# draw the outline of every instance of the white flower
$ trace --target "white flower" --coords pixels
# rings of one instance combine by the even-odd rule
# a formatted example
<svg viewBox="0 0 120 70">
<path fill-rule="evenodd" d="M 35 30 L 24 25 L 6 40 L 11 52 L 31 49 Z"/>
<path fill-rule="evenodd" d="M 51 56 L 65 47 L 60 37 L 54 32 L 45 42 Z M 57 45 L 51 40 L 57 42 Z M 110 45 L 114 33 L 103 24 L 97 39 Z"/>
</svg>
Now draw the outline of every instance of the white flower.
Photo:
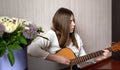
<svg viewBox="0 0 120 70">
<path fill-rule="evenodd" d="M 16 28 L 20 25 L 19 20 L 18 18 L 12 18 L 13 22 L 14 23 Z"/>
<path fill-rule="evenodd" d="M 19 25 L 24 27 L 30 25 L 28 24 L 33 24 L 31 22 L 23 19 L 19 19 L 18 22 L 21 24 Z"/>
<path fill-rule="evenodd" d="M 8 18 L 10 17 L 3 16 L 5 17 L 0 17 L 0 21 L 1 23 L 8 22 L 12 22 L 12 19 Z"/>
<path fill-rule="evenodd" d="M 11 22 L 6 22 L 3 24 L 5 27 L 5 32 L 10 33 L 14 32 L 18 26 L 15 24 Z"/>
<path fill-rule="evenodd" d="M 28 25 L 32 23 L 30 21 L 26 21 L 22 23 L 25 25 Z"/>
<path fill-rule="evenodd" d="M 5 27 L 5 32 L 10 33 L 14 32 L 17 28 L 19 25 L 18 19 L 16 18 L 12 18 L 12 19 L 8 17 L 0 17 L 0 23 L 4 25 Z"/>
<path fill-rule="evenodd" d="M 27 27 L 23 27 L 27 30 L 29 30 L 31 28 Z"/>
</svg>

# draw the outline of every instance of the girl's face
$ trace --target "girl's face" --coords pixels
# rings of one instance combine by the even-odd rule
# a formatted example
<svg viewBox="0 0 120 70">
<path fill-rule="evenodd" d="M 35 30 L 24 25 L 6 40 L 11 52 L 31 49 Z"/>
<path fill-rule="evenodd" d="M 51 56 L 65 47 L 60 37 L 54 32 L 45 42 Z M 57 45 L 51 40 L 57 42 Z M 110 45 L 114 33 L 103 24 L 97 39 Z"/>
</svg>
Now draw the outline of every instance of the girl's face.
<svg viewBox="0 0 120 70">
<path fill-rule="evenodd" d="M 75 27 L 74 17 L 73 14 L 70 18 L 70 22 L 71 20 L 70 25 L 70 33 L 72 33 L 74 31 Z"/>
</svg>

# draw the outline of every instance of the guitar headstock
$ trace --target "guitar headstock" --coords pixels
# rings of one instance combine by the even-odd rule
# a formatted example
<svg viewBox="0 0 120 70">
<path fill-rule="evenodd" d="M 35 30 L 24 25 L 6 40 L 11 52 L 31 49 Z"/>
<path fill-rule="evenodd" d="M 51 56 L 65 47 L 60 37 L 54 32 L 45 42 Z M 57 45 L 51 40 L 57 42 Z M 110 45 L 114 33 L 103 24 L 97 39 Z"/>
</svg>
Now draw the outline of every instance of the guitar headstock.
<svg viewBox="0 0 120 70">
<path fill-rule="evenodd" d="M 118 42 L 114 44 L 109 48 L 107 49 L 110 51 L 115 52 L 120 51 L 120 42 Z"/>
</svg>

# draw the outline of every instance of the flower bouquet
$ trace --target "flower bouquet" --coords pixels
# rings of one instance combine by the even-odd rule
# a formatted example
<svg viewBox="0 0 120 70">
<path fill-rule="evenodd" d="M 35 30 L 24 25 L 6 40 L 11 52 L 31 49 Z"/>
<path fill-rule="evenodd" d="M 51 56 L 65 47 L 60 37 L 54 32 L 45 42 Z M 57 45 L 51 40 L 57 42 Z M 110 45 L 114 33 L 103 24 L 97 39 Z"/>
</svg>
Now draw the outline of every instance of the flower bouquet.
<svg viewBox="0 0 120 70">
<path fill-rule="evenodd" d="M 12 67 L 14 64 L 15 60 L 13 50 L 18 50 L 22 49 L 22 45 L 27 45 L 30 43 L 28 43 L 29 41 L 35 39 L 33 38 L 37 37 L 40 32 L 44 32 L 43 31 L 41 27 L 38 28 L 33 24 L 29 21 L 22 19 L 14 18 L 4 17 L 0 17 L 0 57 L 2 57 L 5 53 L 7 49 L 8 51 L 7 57 Z M 41 37 L 43 37 L 42 35 Z"/>
</svg>

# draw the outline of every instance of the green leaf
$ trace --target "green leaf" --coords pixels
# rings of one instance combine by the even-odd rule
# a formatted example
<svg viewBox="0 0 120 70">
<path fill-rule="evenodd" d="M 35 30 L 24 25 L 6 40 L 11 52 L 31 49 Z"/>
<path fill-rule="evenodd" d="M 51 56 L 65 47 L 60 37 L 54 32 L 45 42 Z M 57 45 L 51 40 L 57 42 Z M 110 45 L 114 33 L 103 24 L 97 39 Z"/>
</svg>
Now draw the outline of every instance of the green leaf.
<svg viewBox="0 0 120 70">
<path fill-rule="evenodd" d="M 14 45 L 8 45 L 8 49 L 19 50 L 23 48 L 17 44 L 12 44 Z"/>
<path fill-rule="evenodd" d="M 1 58 L 4 54 L 6 50 L 5 48 L 0 48 L 0 56 Z"/>
<path fill-rule="evenodd" d="M 3 40 L 0 40 L 0 47 L 4 47 L 7 43 Z"/>
<path fill-rule="evenodd" d="M 44 32 L 42 28 L 43 27 L 39 27 L 37 32 L 42 32 L 43 33 Z"/>
<path fill-rule="evenodd" d="M 7 56 L 12 67 L 14 64 L 15 60 L 13 52 L 11 49 L 8 49 L 8 53 Z"/>
<path fill-rule="evenodd" d="M 21 44 L 27 45 L 27 42 L 25 38 L 21 36 L 19 36 L 18 39 L 19 40 Z"/>
</svg>

